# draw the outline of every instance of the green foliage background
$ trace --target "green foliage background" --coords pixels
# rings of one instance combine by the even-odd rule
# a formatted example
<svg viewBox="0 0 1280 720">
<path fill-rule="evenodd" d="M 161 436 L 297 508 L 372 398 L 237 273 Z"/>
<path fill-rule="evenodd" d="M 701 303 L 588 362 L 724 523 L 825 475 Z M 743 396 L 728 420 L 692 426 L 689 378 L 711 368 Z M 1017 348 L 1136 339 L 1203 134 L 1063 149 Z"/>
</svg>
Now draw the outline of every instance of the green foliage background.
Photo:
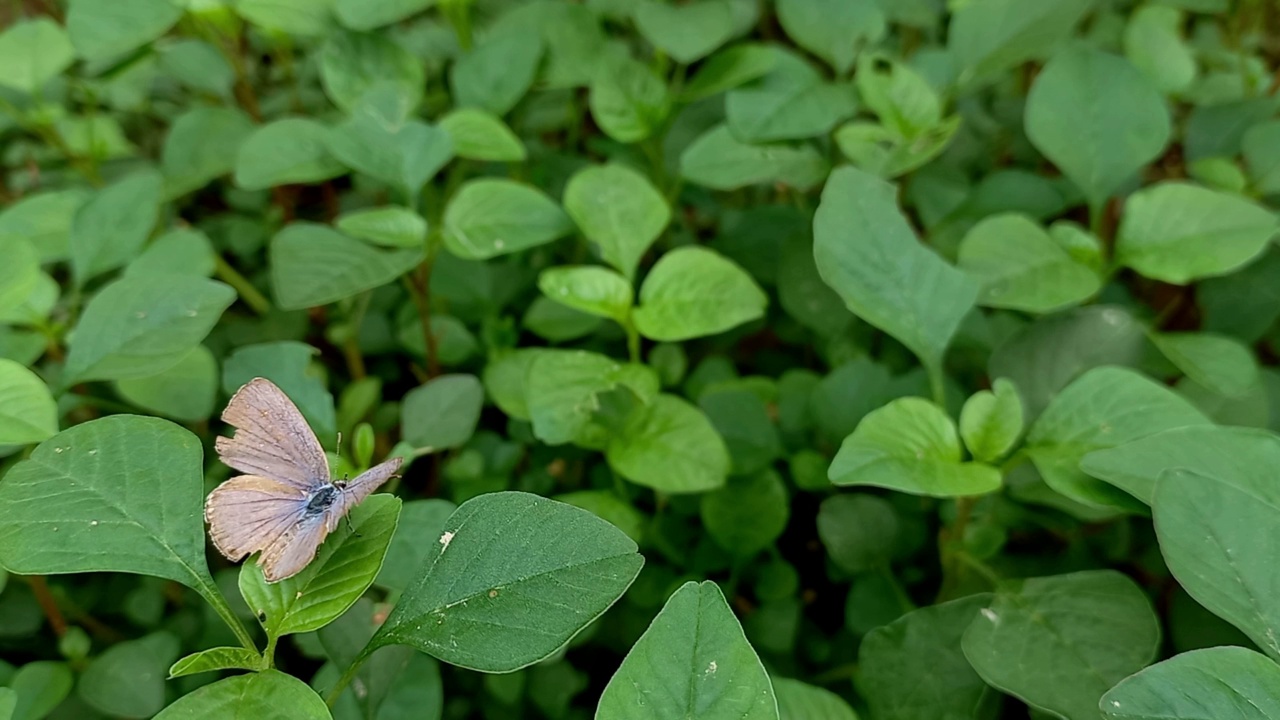
<svg viewBox="0 0 1280 720">
<path fill-rule="evenodd" d="M 894 720 L 1280 718 L 1280 484 L 1280 333 L 1280 6 L 1266 0 L 7 0 L 0 20 L 0 719 L 109 718 Z M 231 473 L 211 452 L 227 397 L 257 376 L 270 378 L 298 404 L 341 477 L 398 454 L 408 469 L 355 510 L 300 575 L 269 585 L 252 559 L 236 568 L 207 548 L 202 498 Z"/>
</svg>

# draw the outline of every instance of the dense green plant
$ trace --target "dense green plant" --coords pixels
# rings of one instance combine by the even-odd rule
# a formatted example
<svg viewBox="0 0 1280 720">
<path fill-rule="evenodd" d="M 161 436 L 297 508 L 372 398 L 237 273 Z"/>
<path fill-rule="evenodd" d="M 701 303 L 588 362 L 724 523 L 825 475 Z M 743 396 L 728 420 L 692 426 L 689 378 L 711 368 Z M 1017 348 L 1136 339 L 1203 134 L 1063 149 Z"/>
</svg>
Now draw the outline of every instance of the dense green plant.
<svg viewBox="0 0 1280 720">
<path fill-rule="evenodd" d="M 121 717 L 857 720 L 1280 718 L 1280 374 L 1275 365 L 1280 314 L 1280 7 L 1268 0 L 153 0 L 11 0 L 0 7 L 0 455 L 0 720 Z M 337 477 L 399 454 L 407 471 L 355 509 L 302 573 L 272 585 L 252 559 L 235 568 L 208 550 L 202 498 L 231 473 L 211 452 L 228 395 L 260 375 L 289 393 L 321 440 Z"/>
</svg>

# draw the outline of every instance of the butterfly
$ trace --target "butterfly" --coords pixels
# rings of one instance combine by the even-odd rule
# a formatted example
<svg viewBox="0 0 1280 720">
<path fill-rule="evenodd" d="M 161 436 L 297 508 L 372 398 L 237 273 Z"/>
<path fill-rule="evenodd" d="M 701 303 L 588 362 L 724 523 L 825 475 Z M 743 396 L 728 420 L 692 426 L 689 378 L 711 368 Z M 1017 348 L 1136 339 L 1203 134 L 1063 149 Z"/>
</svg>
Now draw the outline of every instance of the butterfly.
<svg viewBox="0 0 1280 720">
<path fill-rule="evenodd" d="M 228 479 L 209 494 L 205 504 L 205 516 L 215 548 L 233 562 L 260 551 L 259 562 L 267 582 L 272 583 L 295 575 L 314 559 L 319 546 L 347 513 L 397 472 L 404 460 L 396 456 L 349 480 L 331 478 L 327 458 L 317 438 L 294 403 L 271 381 L 258 377 L 237 390 L 220 418 L 237 430 L 232 437 L 217 437 L 215 448 L 223 463 L 246 474 Z"/>
</svg>

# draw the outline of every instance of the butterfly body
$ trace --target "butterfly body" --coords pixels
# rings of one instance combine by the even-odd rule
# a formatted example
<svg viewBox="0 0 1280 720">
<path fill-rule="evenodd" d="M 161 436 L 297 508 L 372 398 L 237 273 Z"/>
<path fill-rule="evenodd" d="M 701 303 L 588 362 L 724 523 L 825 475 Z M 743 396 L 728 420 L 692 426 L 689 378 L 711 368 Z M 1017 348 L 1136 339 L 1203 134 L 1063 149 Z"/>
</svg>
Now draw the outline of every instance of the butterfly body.
<svg viewBox="0 0 1280 720">
<path fill-rule="evenodd" d="M 248 474 L 232 477 L 210 493 L 206 500 L 205 515 L 215 547 L 230 560 L 237 561 L 258 551 L 264 578 L 271 583 L 296 575 L 314 558 L 320 544 L 350 510 L 398 471 L 403 459 L 395 457 L 349 480 L 332 480 L 326 455 L 298 409 L 279 388 L 264 378 L 256 378 L 241 388 L 232 398 L 221 418 L 237 430 L 232 437 L 219 437 L 214 445 L 224 464 Z"/>
</svg>

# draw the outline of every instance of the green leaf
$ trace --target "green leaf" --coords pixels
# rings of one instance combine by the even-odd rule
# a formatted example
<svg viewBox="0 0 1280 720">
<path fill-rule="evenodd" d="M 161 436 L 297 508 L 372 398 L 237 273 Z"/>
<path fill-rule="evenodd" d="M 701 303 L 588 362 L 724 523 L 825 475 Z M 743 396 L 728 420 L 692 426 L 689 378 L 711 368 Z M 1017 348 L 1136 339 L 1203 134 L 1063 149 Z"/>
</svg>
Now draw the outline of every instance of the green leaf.
<svg viewBox="0 0 1280 720">
<path fill-rule="evenodd" d="M 202 40 L 190 39 L 177 39 L 164 43 L 155 49 L 159 66 L 163 74 L 170 76 L 192 89 L 228 99 L 232 99 L 235 80 L 234 70 L 226 57 L 213 45 Z"/>
<path fill-rule="evenodd" d="M 516 252 L 548 243 L 571 232 L 573 224 L 556 203 L 537 189 L 514 181 L 501 179 L 475 179 L 464 183 L 445 208 L 444 219 L 444 242 L 449 251 L 461 258 L 481 260 Z"/>
<path fill-rule="evenodd" d="M 589 511 L 612 524 L 638 543 L 643 540 L 648 519 L 646 515 L 611 490 L 581 490 L 554 496 L 552 499 L 572 505 Z"/>
<path fill-rule="evenodd" d="M 960 440 L 954 423 L 941 408 L 923 398 L 908 397 L 898 399 L 866 415 L 853 433 L 844 440 L 828 471 L 829 478 L 837 485 L 866 485 L 889 488 L 913 494 L 940 497 L 970 496 L 993 492 L 1001 487 L 1001 474 L 996 468 L 977 462 L 963 462 Z"/>
<path fill-rule="evenodd" d="M 1263 655 L 1241 647 L 1213 647 L 1180 654 L 1123 680 L 1103 696 L 1100 707 L 1106 720 L 1192 720 L 1211 717 L 1217 720 L 1263 720 L 1280 715 L 1280 667 Z"/>
<path fill-rule="evenodd" d="M 264 671 L 226 678 L 204 686 L 182 697 L 155 716 L 155 720 L 198 720 L 214 717 L 251 717 L 257 720 L 330 720 L 331 716 L 323 700 L 302 681 L 275 670 Z"/>
<path fill-rule="evenodd" d="M 1040 710 L 1074 720 L 1098 718 L 1100 697 L 1119 681 L 1145 667 L 1157 655 L 1161 628 L 1147 596 L 1131 579 L 1114 571 L 1100 570 L 1001 583 L 990 606 L 982 610 L 963 635 L 962 647 L 966 657 L 984 681 Z"/>
<path fill-rule="evenodd" d="M 261 568 L 256 562 L 243 563 L 239 575 L 239 587 L 247 605 L 258 618 L 270 638 L 316 630 L 328 624 L 348 610 L 373 582 L 380 569 L 396 526 L 401 504 L 400 498 L 383 493 L 373 495 L 351 510 L 346 521 L 322 543 L 314 560 L 299 573 L 274 583 L 264 580 Z"/>
<path fill-rule="evenodd" d="M 330 36 L 320 53 L 321 78 L 326 93 L 336 106 L 348 112 L 353 112 L 369 90 L 378 85 L 391 89 L 411 109 L 421 102 L 426 85 L 424 65 L 409 52 L 383 35 L 372 33 L 338 32 Z"/>
<path fill-rule="evenodd" d="M 1152 333 L 1150 339 L 1165 357 L 1195 382 L 1218 394 L 1229 396 L 1241 396 L 1256 388 L 1259 379 L 1258 364 L 1249 348 L 1239 341 L 1228 336 L 1204 332 Z"/>
<path fill-rule="evenodd" d="M 452 502 L 440 499 L 406 501 L 401 508 L 399 520 L 374 584 L 395 592 L 401 592 L 408 587 L 425 565 L 432 552 L 431 538 L 438 538 L 443 532 L 446 521 L 457 508 Z"/>
<path fill-rule="evenodd" d="M 262 656 L 255 652 L 239 647 L 215 647 L 188 655 L 178 660 L 169 668 L 168 675 L 169 679 L 206 672 L 230 669 L 239 669 L 259 671 L 264 669 Z"/>
<path fill-rule="evenodd" d="M 590 86 L 588 101 L 594 122 L 611 138 L 623 143 L 636 143 L 652 135 L 664 122 L 670 110 L 671 99 L 664 83 L 648 66 L 629 57 L 612 55 L 599 59 Z"/>
<path fill-rule="evenodd" d="M 1275 233 L 1280 222 L 1270 210 L 1242 197 L 1181 182 L 1161 182 L 1135 193 L 1126 202 L 1117 237 L 1116 261 L 1148 277 L 1176 284 L 1186 284 L 1197 278 L 1222 275 L 1235 271 L 1259 256 Z"/>
<path fill-rule="evenodd" d="M 871 630 L 862 641 L 858 653 L 860 671 L 856 678 L 860 693 L 866 698 L 875 718 L 886 720 L 963 720 L 991 717 L 1000 697 L 975 672 L 961 650 L 961 640 L 966 629 L 991 600 L 990 594 L 978 594 L 912 611 L 888 624 Z"/>
<path fill-rule="evenodd" d="M 181 421 L 194 422 L 208 419 L 213 413 L 219 382 L 219 374 L 217 362 L 212 353 L 203 345 L 197 345 L 174 365 L 156 374 L 145 377 L 119 380 L 116 384 L 116 390 L 123 399 L 149 412 Z"/>
<path fill-rule="evenodd" d="M 780 720 L 858 720 L 858 716 L 845 700 L 831 691 L 793 679 L 778 677 L 772 677 L 771 681 L 777 700 Z"/>
<path fill-rule="evenodd" d="M 88 705 L 107 715 L 130 718 L 152 717 L 164 707 L 166 699 L 165 677 L 167 668 L 178 657 L 180 650 L 178 638 L 164 631 L 150 634 L 139 639 L 122 642 L 112 646 L 90 662 L 82 674 L 77 689 L 80 696 Z"/>
<path fill-rule="evenodd" d="M 329 152 L 345 165 L 395 187 L 409 199 L 416 198 L 422 188 L 454 156 L 451 136 L 442 129 L 417 120 L 389 121 L 370 108 L 361 108 L 341 124 L 329 130 L 326 141 Z"/>
<path fill-rule="evenodd" d="M 8 687 L 4 687 L 0 689 L 0 720 L 12 720 L 14 716 L 14 712 L 17 705 L 18 697 L 16 691 Z"/>
<path fill-rule="evenodd" d="M 717 52 L 705 61 L 681 91 L 681 99 L 690 102 L 706 98 L 734 88 L 762 77 L 774 68 L 778 56 L 772 47 L 758 43 L 742 43 Z"/>
<path fill-rule="evenodd" d="M 566 185 L 563 198 L 564 208 L 586 237 L 599 247 L 601 257 L 629 279 L 634 278 L 639 261 L 671 221 L 671 211 L 665 199 L 645 176 L 623 165 L 611 164 L 602 166 L 591 166 L 576 172 Z"/>
<path fill-rule="evenodd" d="M 68 242 L 72 269 L 78 286 L 95 276 L 123 266 L 138 255 L 156 223 L 160 208 L 162 179 L 158 172 L 148 171 L 134 174 L 98 192 L 76 212 Z"/>
<path fill-rule="evenodd" d="M 326 148 L 328 129 L 319 123 L 305 118 L 285 118 L 259 127 L 241 143 L 235 165 L 234 178 L 236 185 L 249 190 L 260 190 L 279 185 L 317 182 L 343 174 L 344 167 L 330 156 Z"/>
<path fill-rule="evenodd" d="M 614 526 L 582 509 L 525 493 L 502 492 L 482 495 L 463 504 L 448 521 L 429 562 L 367 646 L 365 652 L 390 644 L 407 644 L 453 665 L 485 672 L 512 672 L 550 656 L 612 605 L 632 583 L 644 562 L 634 542 Z"/>
<path fill-rule="evenodd" d="M 124 272 L 126 276 L 148 277 L 158 274 L 175 274 L 208 277 L 214 274 L 216 262 L 214 249 L 210 240 L 203 232 L 190 228 L 178 228 L 165 233 L 147 245 L 143 251 L 127 265 Z"/>
<path fill-rule="evenodd" d="M 621 323 L 626 323 L 631 310 L 634 293 L 630 283 L 616 272 L 597 266 L 564 266 L 549 268 L 540 273 L 537 286 L 546 296 L 561 304 L 590 314 L 613 319 Z"/>
<path fill-rule="evenodd" d="M 1029 7 L 1018 0 L 974 0 L 958 8 L 951 17 L 948 34 L 948 49 L 956 56 L 961 84 L 966 84 L 994 78 L 999 72 L 1015 67 L 1030 59 L 1042 58 L 1053 51 L 1059 43 L 1070 35 L 1074 27 L 1094 5 L 1093 0 L 1046 0 Z"/>
<path fill-rule="evenodd" d="M 1125 59 L 1083 46 L 1076 46 L 1057 54 L 1045 65 L 1028 94 L 1025 118 L 1025 130 L 1030 141 L 1083 191 L 1091 206 L 1098 208 L 1145 165 L 1160 155 L 1171 136 L 1171 119 L 1163 98 L 1147 79 Z"/>
<path fill-rule="evenodd" d="M 426 241 L 429 227 L 426 220 L 416 213 L 406 208 L 392 205 L 355 211 L 343 214 L 336 219 L 335 224 L 338 230 L 347 235 L 381 246 L 395 248 L 421 248 Z"/>
<path fill-rule="evenodd" d="M 1036 313 L 1047 313 L 1082 303 L 1101 289 L 1102 280 L 1093 270 L 1077 261 L 1038 224 L 1023 214 L 1008 213 L 985 218 L 968 231 L 959 247 L 958 267 L 979 282 L 981 288 L 977 302 L 982 306 L 1020 310 Z"/>
<path fill-rule="evenodd" d="M 1235 472 L 1226 468 L 1214 468 L 1205 474 L 1173 467 L 1160 475 L 1151 505 L 1160 550 L 1169 569 L 1187 593 L 1207 609 L 1237 627 L 1273 659 L 1280 658 L 1280 606 L 1273 601 L 1268 589 L 1280 581 L 1280 572 L 1266 550 L 1268 541 L 1280 530 L 1280 498 L 1275 491 L 1273 477 L 1257 472 Z"/>
<path fill-rule="evenodd" d="M 71 692 L 74 682 L 74 677 L 69 667 L 63 663 L 44 661 L 38 661 L 25 664 L 9 679 L 9 687 L 18 694 L 12 712 L 12 720 L 40 720 L 50 714 Z"/>
<path fill-rule="evenodd" d="M 406 394 L 401 402 L 401 423 L 403 439 L 415 448 L 428 448 L 436 451 L 463 446 L 475 432 L 484 400 L 484 391 L 479 379 L 470 374 L 439 375 Z"/>
<path fill-rule="evenodd" d="M 748 390 L 719 390 L 715 392 L 704 392 L 699 399 L 699 404 L 718 432 L 724 439 L 732 460 L 731 472 L 735 474 L 750 474 L 766 468 L 775 460 L 783 455 L 783 444 L 765 401 L 757 394 Z"/>
<path fill-rule="evenodd" d="M 1252 184 L 1260 195 L 1271 195 L 1280 194 L 1280 141 L 1280 120 L 1255 124 L 1242 137 L 1242 151 Z"/>
<path fill-rule="evenodd" d="M 786 527 L 789 515 L 789 499 L 786 487 L 779 475 L 770 469 L 748 476 L 734 479 L 720 489 L 704 494 L 701 499 L 700 512 L 703 525 L 714 541 L 736 558 L 750 559 L 771 546 L 782 534 Z"/>
<path fill-rule="evenodd" d="M 803 191 L 820 184 L 827 174 L 829 167 L 821 155 L 810 145 L 750 144 L 737 140 L 726 125 L 720 124 L 712 128 L 693 141 L 683 152 L 679 161 L 681 175 L 693 183 L 717 190 L 732 190 L 763 183 L 781 183 Z"/>
<path fill-rule="evenodd" d="M 349 237 L 326 226 L 307 222 L 296 222 L 286 226 L 271 239 L 269 253 L 274 290 L 279 306 L 284 309 L 299 309 L 331 303 L 386 284 L 415 267 L 423 258 L 423 248 L 382 251 Z"/>
<path fill-rule="evenodd" d="M 929 369 L 940 370 L 944 353 L 960 323 L 973 306 L 978 293 L 976 283 L 919 243 L 909 224 L 896 205 L 894 185 L 854 168 L 841 168 L 833 172 L 824 190 L 814 221 L 814 256 L 823 279 L 840 295 L 853 313 L 907 345 Z"/>
<path fill-rule="evenodd" d="M 22 365 L 10 359 L 0 358 L 0 445 L 25 445 L 44 441 L 57 433 L 59 413 L 49 389 L 40 377 Z"/>
<path fill-rule="evenodd" d="M 1032 426 L 1026 438 L 1025 450 L 1048 485 L 1058 492 L 1086 505 L 1102 508 L 1114 507 L 1141 510 L 1128 495 L 1086 475 L 1079 468 L 1080 461 L 1087 453 L 1120 445 L 1170 428 L 1206 424 L 1211 422 L 1187 401 L 1169 389 L 1132 370 L 1113 367 L 1101 367 L 1086 372 L 1056 395 L 1048 407 Z"/>
<path fill-rule="evenodd" d="M 508 113 L 525 95 L 535 79 L 542 53 L 542 46 L 537 35 L 522 31 L 501 33 L 487 37 L 471 51 L 460 56 L 450 67 L 450 83 L 455 101 L 459 107 L 478 107 L 500 117 Z"/>
<path fill-rule="evenodd" d="M 435 0 L 334 0 L 333 9 L 339 20 L 348 28 L 364 31 L 373 29 L 405 19 L 435 4 Z"/>
<path fill-rule="evenodd" d="M 525 328 L 539 337 L 553 343 L 562 343 L 585 337 L 596 332 L 603 323 L 601 318 L 564 305 L 544 296 L 534 298 L 525 313 L 522 322 Z"/>
<path fill-rule="evenodd" d="M 115 380 L 145 377 L 164 371 L 181 361 L 206 336 L 222 314 L 235 301 L 235 290 L 221 283 L 203 278 L 174 275 L 156 275 L 148 278 L 126 277 L 107 285 L 89 301 L 72 337 L 62 381 L 64 385 L 91 380 Z"/>
<path fill-rule="evenodd" d="M 59 75 L 74 62 L 74 51 L 68 35 L 57 23 L 46 17 L 38 17 L 33 19 L 16 22 L 0 34 L 0 85 L 34 96 L 47 82 Z"/>
<path fill-rule="evenodd" d="M 70 40 L 80 56 L 92 62 L 113 60 L 149 43 L 166 33 L 184 14 L 183 4 L 169 0 L 114 0 L 108 4 L 94 0 L 71 0 L 66 20 Z"/>
<path fill-rule="evenodd" d="M 648 401 L 658 394 L 659 383 L 656 374 L 646 366 L 619 362 L 603 355 L 579 350 L 540 350 L 529 360 L 524 381 L 528 414 L 536 437 L 549 445 L 580 441 L 589 430 L 595 413 L 600 407 L 599 396 L 620 387 L 627 387 L 643 401 Z"/>
<path fill-rule="evenodd" d="M 826 134 L 841 121 L 852 115 L 856 109 L 855 95 L 851 86 L 826 82 L 820 72 L 798 54 L 774 47 L 776 57 L 772 69 L 759 80 L 728 92 L 725 102 L 727 124 L 736 139 L 749 143 L 755 143 L 808 138 Z"/>
<path fill-rule="evenodd" d="M 473 160 L 499 162 L 523 162 L 527 157 L 527 152 L 518 137 L 497 117 L 482 110 L 463 108 L 451 112 L 440 119 L 439 126 L 451 136 L 457 156 Z"/>
<path fill-rule="evenodd" d="M 729 39 L 735 33 L 732 5 L 724 0 L 708 0 L 682 5 L 672 5 L 650 1 L 639 4 L 633 12 L 637 28 L 649 42 L 682 64 L 690 64 L 709 54 Z"/>
<path fill-rule="evenodd" d="M 882 498 L 867 494 L 837 494 L 822 501 L 817 516 L 817 532 L 832 563 L 848 573 L 855 573 L 887 569 L 900 539 L 902 528 L 891 503 Z"/>
<path fill-rule="evenodd" d="M 201 513 L 203 495 L 201 443 L 193 434 L 165 420 L 128 415 L 113 415 L 74 426 L 39 445 L 28 458 L 13 467 L 0 485 L 0 564 L 12 572 L 24 574 L 54 574 L 88 572 L 123 572 L 156 576 L 180 582 L 206 594 L 217 593 L 205 564 L 205 543 Z"/>
<path fill-rule="evenodd" d="M 659 614 L 629 652 L 603 692 L 595 715 L 600 720 L 665 720 L 669 718 L 775 720 L 779 718 L 777 703 L 769 677 L 716 583 L 706 581 L 701 583 L 689 582 L 673 593 Z"/>
<path fill-rule="evenodd" d="M 991 390 L 982 390 L 971 396 L 962 408 L 959 425 L 960 434 L 971 454 L 980 461 L 993 463 L 1011 450 L 1024 429 L 1023 407 L 1016 386 L 1007 378 L 999 378 L 994 381 Z"/>
<path fill-rule="evenodd" d="M 1123 42 L 1125 54 L 1131 62 L 1143 72 L 1162 93 L 1177 93 L 1188 89 L 1195 80 L 1198 73 L 1197 60 L 1193 50 L 1182 38 L 1181 33 L 1186 19 L 1184 13 L 1173 7 L 1151 5 L 1136 8 L 1124 28 Z"/>
<path fill-rule="evenodd" d="M 875 0 L 780 0 L 777 5 L 778 20 L 787 34 L 799 45 L 825 60 L 840 75 L 846 75 L 851 70 L 859 53 L 863 48 L 880 40 L 887 30 L 885 14 Z"/>
<path fill-rule="evenodd" d="M 310 370 L 310 365 L 318 351 L 309 345 L 291 341 L 278 341 L 245 346 L 235 349 L 223 362 L 222 389 L 228 397 L 256 377 L 263 377 L 273 382 L 295 403 L 313 430 L 325 446 L 337 431 L 333 396 L 326 388 L 325 381 Z"/>
<path fill-rule="evenodd" d="M 676 248 L 664 254 L 649 272 L 640 288 L 640 305 L 632 312 L 636 327 L 644 337 L 661 341 L 676 341 L 717 334 L 764 316 L 768 298 L 750 275 L 738 265 L 711 250 L 695 246 Z"/>
<path fill-rule="evenodd" d="M 880 53 L 867 53 L 859 57 L 856 84 L 861 98 L 894 136 L 906 139 L 913 139 L 926 134 L 942 122 L 942 99 L 925 77 L 907 65 Z"/>
<path fill-rule="evenodd" d="M 624 425 L 608 442 L 606 455 L 611 468 L 630 481 L 666 493 L 691 493 L 712 490 L 724 485 L 730 468 L 730 457 L 723 441 L 706 416 L 694 406 L 673 395 L 661 394 L 629 416 Z"/>
<path fill-rule="evenodd" d="M 0 312 L 9 313 L 20 313 L 42 282 L 42 276 L 40 268 L 40 258 L 32 243 L 21 237 L 0 234 L 0 252 L 4 252 L 5 262 L 0 268 Z M 54 287 L 56 299 L 57 287 L 55 282 Z"/>
<path fill-rule="evenodd" d="M 161 165 L 165 178 L 166 197 L 177 197 L 203 186 L 218 177 L 233 172 L 240 146 L 253 132 L 255 127 L 252 120 L 241 111 L 228 108 L 199 107 L 180 115 L 171 126 L 161 151 Z"/>
<path fill-rule="evenodd" d="M 42 262 L 66 259 L 68 238 L 76 211 L 89 195 L 84 190 L 74 189 L 52 192 L 31 193 L 20 200 L 10 204 L 0 212 L 0 235 L 25 237 L 36 250 Z"/>
</svg>

